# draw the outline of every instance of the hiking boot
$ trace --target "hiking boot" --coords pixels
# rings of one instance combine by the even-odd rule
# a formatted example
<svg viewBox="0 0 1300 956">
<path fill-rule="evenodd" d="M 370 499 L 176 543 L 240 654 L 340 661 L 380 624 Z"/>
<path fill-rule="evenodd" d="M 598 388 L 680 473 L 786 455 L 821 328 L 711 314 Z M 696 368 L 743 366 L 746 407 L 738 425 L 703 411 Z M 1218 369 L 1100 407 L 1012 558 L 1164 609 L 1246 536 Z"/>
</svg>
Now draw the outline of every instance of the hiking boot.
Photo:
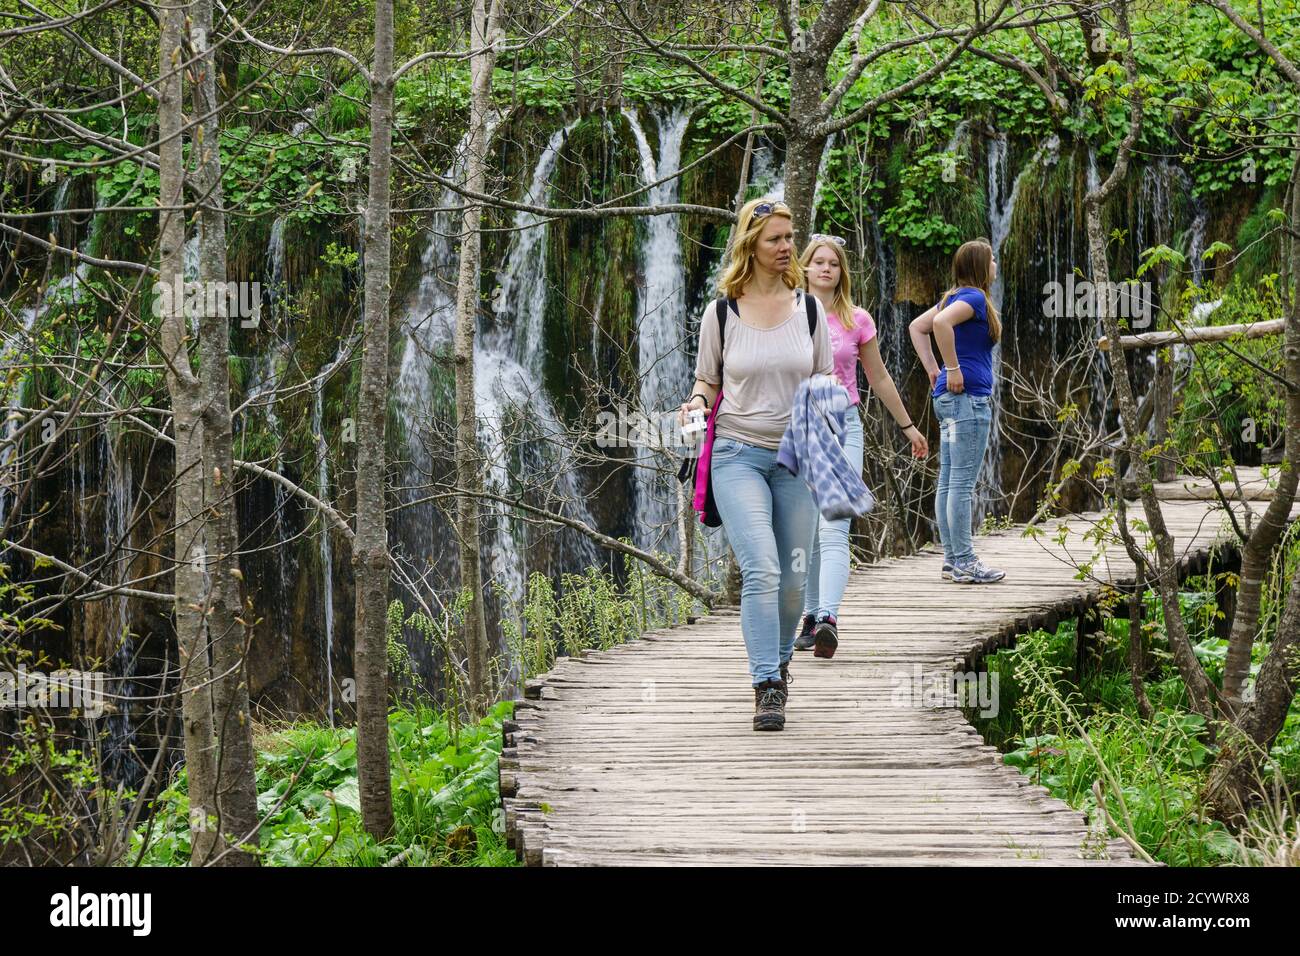
<svg viewBox="0 0 1300 956">
<path fill-rule="evenodd" d="M 784 709 L 788 694 L 786 682 L 782 680 L 769 680 L 755 686 L 755 714 L 753 720 L 753 730 L 758 731 L 776 731 L 783 730 L 785 721 Z"/>
<path fill-rule="evenodd" d="M 945 561 L 943 564 L 941 572 L 941 579 L 950 581 L 953 580 L 953 565 Z"/>
<path fill-rule="evenodd" d="M 833 615 L 828 615 L 818 620 L 814 628 L 814 657 L 827 659 L 832 658 L 838 645 L 838 635 L 836 619 Z"/>
<path fill-rule="evenodd" d="M 813 633 L 815 622 L 815 615 L 811 614 L 806 614 L 803 619 L 802 629 L 794 644 L 794 650 L 806 650 L 810 649 L 814 646 Z"/>
<path fill-rule="evenodd" d="M 954 565 L 952 580 L 957 583 L 972 584 L 988 584 L 997 582 L 1005 578 L 1005 572 L 999 569 L 989 568 L 977 558 L 967 563 Z"/>
</svg>

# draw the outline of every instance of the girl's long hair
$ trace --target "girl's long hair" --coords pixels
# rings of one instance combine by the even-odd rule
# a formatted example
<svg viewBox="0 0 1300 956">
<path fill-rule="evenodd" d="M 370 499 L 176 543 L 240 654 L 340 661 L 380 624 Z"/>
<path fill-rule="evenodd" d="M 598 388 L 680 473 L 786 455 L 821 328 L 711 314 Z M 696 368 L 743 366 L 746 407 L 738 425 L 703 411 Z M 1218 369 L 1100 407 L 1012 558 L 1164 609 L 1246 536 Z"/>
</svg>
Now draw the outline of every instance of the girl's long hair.
<svg viewBox="0 0 1300 956">
<path fill-rule="evenodd" d="M 753 259 L 754 250 L 765 223 L 774 216 L 781 216 L 792 221 L 792 216 L 788 206 L 780 201 L 760 197 L 745 203 L 740 209 L 729 261 L 719 282 L 719 291 L 728 298 L 741 298 L 746 285 L 753 278 L 755 269 Z M 798 259 L 791 255 L 790 265 L 782 276 L 784 284 L 791 290 L 802 286 L 803 271 Z M 774 205 L 773 211 L 767 215 L 755 217 L 753 209 L 762 202 L 768 202 Z"/>
<path fill-rule="evenodd" d="M 813 257 L 819 249 L 824 247 L 833 251 L 837 257 L 840 268 L 840 276 L 832 300 L 828 305 L 827 311 L 835 314 L 843 327 L 847 330 L 853 330 L 856 326 L 853 315 L 855 307 L 851 297 L 851 284 L 846 250 L 837 243 L 821 239 L 810 242 L 798 259 L 804 271 L 804 289 L 809 290 L 807 271 Z"/>
<path fill-rule="evenodd" d="M 990 338 L 993 343 L 1000 341 L 1001 331 L 1000 317 L 991 300 L 991 291 L 993 250 L 988 240 L 981 237 L 962 244 L 955 253 L 952 262 L 952 285 L 943 295 L 939 309 L 944 308 L 958 288 L 971 287 L 979 289 L 984 296 Z"/>
</svg>

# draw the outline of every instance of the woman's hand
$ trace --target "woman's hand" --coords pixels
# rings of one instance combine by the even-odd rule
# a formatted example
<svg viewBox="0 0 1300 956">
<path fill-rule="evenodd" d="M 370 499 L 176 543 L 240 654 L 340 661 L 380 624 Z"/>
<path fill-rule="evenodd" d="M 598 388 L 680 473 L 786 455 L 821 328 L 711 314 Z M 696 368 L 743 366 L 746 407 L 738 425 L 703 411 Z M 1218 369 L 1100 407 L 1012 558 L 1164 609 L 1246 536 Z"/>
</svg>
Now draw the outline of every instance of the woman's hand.
<svg viewBox="0 0 1300 956">
<path fill-rule="evenodd" d="M 915 458 L 922 459 L 928 457 L 929 450 L 927 440 L 923 434 L 913 426 L 905 430 L 904 434 L 911 444 L 912 453 Z"/>
<path fill-rule="evenodd" d="M 960 369 L 947 372 L 946 387 L 950 393 L 958 394 L 964 391 L 964 378 Z"/>
<path fill-rule="evenodd" d="M 689 411 L 696 409 L 707 410 L 707 406 L 701 396 L 694 396 L 693 398 L 681 404 L 679 412 L 679 424 L 684 427 L 688 421 L 687 416 Z"/>
<path fill-rule="evenodd" d="M 939 368 L 926 368 L 927 375 L 928 375 L 930 389 L 932 392 L 936 385 L 939 374 Z"/>
</svg>

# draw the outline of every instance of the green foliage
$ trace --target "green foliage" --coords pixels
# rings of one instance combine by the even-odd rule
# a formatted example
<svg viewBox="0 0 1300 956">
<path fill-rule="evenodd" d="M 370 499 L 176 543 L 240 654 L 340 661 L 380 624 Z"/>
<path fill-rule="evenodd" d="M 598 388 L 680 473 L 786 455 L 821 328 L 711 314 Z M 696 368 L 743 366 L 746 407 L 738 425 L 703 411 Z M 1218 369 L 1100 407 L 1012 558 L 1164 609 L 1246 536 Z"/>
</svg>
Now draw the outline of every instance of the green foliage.
<svg viewBox="0 0 1300 956">
<path fill-rule="evenodd" d="M 360 813 L 354 729 L 302 724 L 281 727 L 260 738 L 257 757 L 258 812 L 268 817 L 261 831 L 260 857 L 264 866 L 478 865 L 514 865 L 514 854 L 504 844 L 497 783 L 497 764 L 501 743 L 501 721 L 511 713 L 512 705 L 504 701 L 454 741 L 446 721 L 425 706 L 396 710 L 389 715 L 395 833 L 391 840 L 379 845 L 364 831 Z M 186 866 L 190 850 L 187 785 L 183 771 L 173 785 L 152 802 L 152 818 L 134 833 L 129 863 L 139 857 L 144 865 Z"/>
<path fill-rule="evenodd" d="M 1068 620 L 1054 632 L 1036 631 L 1020 637 L 1015 648 L 986 657 L 988 672 L 998 674 L 999 713 L 989 721 L 971 715 L 987 740 L 1005 749 L 1003 759 L 1088 816 L 1097 831 L 1107 827 L 1092 790 L 1099 779 L 1110 819 L 1125 827 L 1154 858 L 1169 865 L 1224 865 L 1241 861 L 1244 846 L 1204 812 L 1198 797 L 1216 750 L 1205 742 L 1204 718 L 1188 711 L 1185 691 L 1166 642 L 1161 604 L 1150 590 L 1144 594 L 1144 632 L 1157 672 L 1146 680 L 1146 693 L 1155 712 L 1149 721 L 1139 716 L 1128 669 L 1129 621 L 1106 617 L 1098 658 L 1081 678 L 1076 672 L 1076 625 Z M 1226 642 L 1214 636 L 1214 621 L 1221 616 L 1214 600 L 1215 578 L 1189 579 L 1189 590 L 1180 593 L 1180 611 L 1197 657 L 1212 681 L 1221 681 Z M 1300 707 L 1294 706 L 1271 754 L 1268 775 L 1289 781 L 1300 779 Z M 1255 645 L 1251 673 L 1255 673 L 1269 646 L 1263 641 Z M 1288 560 L 1300 562 L 1300 549 L 1292 540 Z"/>
<path fill-rule="evenodd" d="M 593 565 L 583 574 L 562 573 L 558 597 L 550 577 L 538 571 L 530 575 L 523 608 L 511 606 L 502 615 L 502 625 L 511 655 L 519 668 L 521 681 L 550 670 L 561 650 L 572 657 L 585 649 L 605 649 L 633 640 L 649 629 L 685 623 L 687 617 L 699 612 L 703 606 L 689 592 L 645 569 L 639 560 L 630 555 L 624 555 L 625 583 L 620 589 L 612 575 Z M 511 599 L 498 582 L 496 591 L 504 604 Z M 669 564 L 675 559 L 661 551 L 656 557 Z"/>
<path fill-rule="evenodd" d="M 1255 449 L 1268 447 L 1279 432 L 1285 415 L 1284 393 L 1277 387 L 1277 380 L 1262 373 L 1260 369 L 1281 375 L 1283 362 L 1279 336 L 1248 339 L 1240 335 L 1223 346 L 1215 344 L 1198 345 L 1179 396 L 1181 400 L 1171 424 L 1170 435 L 1183 463 L 1183 470 L 1221 467 Z M 1284 313 L 1276 274 L 1248 283 L 1237 277 L 1220 293 L 1221 303 L 1210 316 L 1210 325 L 1258 323 L 1278 318 Z M 1186 301 L 1181 321 L 1189 323 L 1194 300 Z M 1210 298 L 1208 290 L 1201 297 Z"/>
</svg>

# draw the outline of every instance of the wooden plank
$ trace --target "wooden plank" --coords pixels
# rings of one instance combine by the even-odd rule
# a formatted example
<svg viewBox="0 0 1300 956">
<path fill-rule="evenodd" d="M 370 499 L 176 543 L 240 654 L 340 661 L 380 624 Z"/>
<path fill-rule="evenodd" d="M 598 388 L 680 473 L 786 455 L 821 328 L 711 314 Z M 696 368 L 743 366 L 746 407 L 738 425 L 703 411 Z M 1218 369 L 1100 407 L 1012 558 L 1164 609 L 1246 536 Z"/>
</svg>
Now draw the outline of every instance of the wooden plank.
<svg viewBox="0 0 1300 956">
<path fill-rule="evenodd" d="M 509 844 L 533 865 L 706 864 L 1134 865 L 1132 850 L 1113 837 L 1101 842 L 1102 859 L 1086 859 L 1082 849 L 1090 840 L 1083 816 L 1011 766 L 951 707 L 910 706 L 908 680 L 942 677 L 1035 626 L 1048 626 L 1092 607 L 1103 587 L 1132 588 L 1133 568 L 1121 547 L 1096 548 L 1081 537 L 1102 515 L 1047 518 L 1040 537 L 1025 537 L 1021 529 L 976 538 L 982 557 L 1008 571 L 1008 580 L 993 586 L 962 586 L 939 580 L 940 553 L 924 553 L 854 569 L 840 610 L 842 647 L 831 662 L 797 654 L 784 733 L 756 735 L 751 728 L 752 704 L 738 607 L 716 607 L 681 627 L 661 627 L 632 643 L 558 662 L 551 672 L 529 683 L 512 719 L 503 726 L 504 748 L 499 772 Z M 1185 572 L 1204 568 L 1225 527 L 1223 510 L 1213 500 L 1165 501 L 1166 518 Z M 1242 470 L 1251 493 L 1266 486 L 1256 471 Z M 1064 547 L 1051 540 L 1063 523 L 1069 526 Z M 1091 561 L 1094 571 L 1081 581 L 1076 570 Z M 1175 484 L 1158 486 L 1158 495 L 1176 494 Z M 790 827 L 797 812 L 802 830 Z"/>
</svg>

